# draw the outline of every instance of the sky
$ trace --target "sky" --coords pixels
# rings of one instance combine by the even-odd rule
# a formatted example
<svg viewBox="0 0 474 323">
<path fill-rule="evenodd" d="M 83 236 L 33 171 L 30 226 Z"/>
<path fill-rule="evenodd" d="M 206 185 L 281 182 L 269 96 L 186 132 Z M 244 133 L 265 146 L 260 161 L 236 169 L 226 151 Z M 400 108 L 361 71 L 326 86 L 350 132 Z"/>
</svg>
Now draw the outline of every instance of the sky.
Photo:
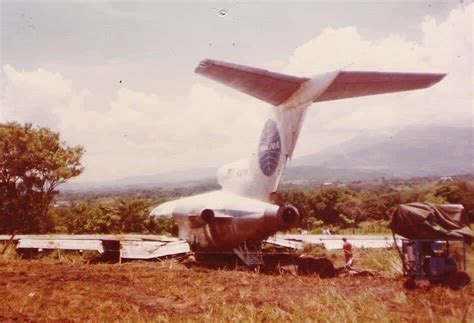
<svg viewBox="0 0 474 323">
<path fill-rule="evenodd" d="M 295 153 L 296 157 L 317 152 L 360 135 L 377 135 L 394 133 L 410 125 L 473 126 L 473 114 L 472 1 L 282 1 L 236 2 L 130 1 L 126 2 L 96 1 L 16 1 L 2 0 L 0 4 L 0 122 L 27 122 L 57 130 L 68 145 L 82 145 L 87 150 L 82 160 L 86 170 L 77 181 L 106 181 L 135 176 L 142 176 L 192 168 L 217 167 L 234 160 L 246 158 L 256 150 L 261 129 L 272 106 L 194 74 L 194 69 L 202 59 L 210 58 L 267 69 L 297 76 L 311 76 L 322 72 L 344 68 L 350 70 L 426 72 L 444 72 L 449 74 L 442 82 L 427 90 L 320 103 L 310 107 Z"/>
</svg>

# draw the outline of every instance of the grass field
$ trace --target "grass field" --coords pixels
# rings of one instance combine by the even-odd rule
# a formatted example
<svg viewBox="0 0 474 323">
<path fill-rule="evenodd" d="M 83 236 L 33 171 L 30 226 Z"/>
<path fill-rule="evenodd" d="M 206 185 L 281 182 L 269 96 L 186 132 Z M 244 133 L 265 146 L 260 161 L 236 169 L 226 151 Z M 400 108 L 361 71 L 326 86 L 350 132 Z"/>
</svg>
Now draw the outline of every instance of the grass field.
<svg viewBox="0 0 474 323">
<path fill-rule="evenodd" d="M 107 321 L 227 321 L 260 322 L 274 321 L 363 322 L 371 321 L 384 322 L 412 321 L 425 322 L 474 322 L 474 288 L 472 284 L 459 291 L 453 291 L 445 287 L 423 284 L 415 291 L 405 291 L 402 286 L 404 280 L 399 275 L 399 265 L 395 251 L 367 250 L 357 250 L 358 267 L 373 270 L 377 274 L 373 277 L 352 276 L 322 279 L 316 276 L 301 277 L 290 274 L 264 274 L 241 269 L 237 270 L 218 270 L 195 266 L 188 268 L 174 259 L 157 262 L 132 262 L 121 264 L 88 264 L 76 257 L 59 260 L 54 257 L 34 260 L 21 260 L 9 253 L 0 257 L 0 321 L 8 320 Z M 329 254 L 336 266 L 341 264 L 340 253 Z M 474 258 L 470 251 L 470 275 L 473 276 Z"/>
</svg>

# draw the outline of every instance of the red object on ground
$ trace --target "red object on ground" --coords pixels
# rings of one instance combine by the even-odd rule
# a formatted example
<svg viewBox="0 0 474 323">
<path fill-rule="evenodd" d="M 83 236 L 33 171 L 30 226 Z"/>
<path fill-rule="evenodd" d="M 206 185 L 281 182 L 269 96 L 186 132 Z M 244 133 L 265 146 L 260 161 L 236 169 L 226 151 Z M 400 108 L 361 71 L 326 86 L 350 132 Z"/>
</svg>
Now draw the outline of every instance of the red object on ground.
<svg viewBox="0 0 474 323">
<path fill-rule="evenodd" d="M 347 241 L 343 243 L 343 249 L 345 257 L 345 259 L 346 263 L 350 261 L 353 257 L 352 248 L 353 248 L 351 243 Z"/>
</svg>

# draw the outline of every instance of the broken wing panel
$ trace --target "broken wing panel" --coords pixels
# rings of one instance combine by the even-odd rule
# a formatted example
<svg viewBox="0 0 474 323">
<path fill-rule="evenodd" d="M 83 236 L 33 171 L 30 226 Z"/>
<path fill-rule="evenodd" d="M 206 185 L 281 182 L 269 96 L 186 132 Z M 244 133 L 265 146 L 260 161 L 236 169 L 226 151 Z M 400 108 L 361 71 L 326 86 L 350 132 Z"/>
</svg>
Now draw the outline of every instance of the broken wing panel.
<svg viewBox="0 0 474 323">
<path fill-rule="evenodd" d="M 304 244 L 301 242 L 290 239 L 274 236 L 273 236 L 264 241 L 265 242 L 274 245 L 288 248 L 293 249 L 300 250 L 304 249 Z"/>
<path fill-rule="evenodd" d="M 289 244 L 294 243 L 300 244 L 302 249 L 306 245 L 318 245 L 323 247 L 327 250 L 333 250 L 342 249 L 343 244 L 342 235 L 320 235 L 298 234 L 283 234 L 267 239 L 266 242 L 276 244 L 281 246 L 285 246 L 285 242 Z M 359 235 L 345 235 L 345 236 L 355 248 L 369 249 L 374 248 L 390 248 L 394 246 L 394 242 L 393 237 L 389 236 Z M 401 241 L 398 236 L 396 240 L 397 245 L 401 245 Z M 298 249 L 297 244 L 293 248 Z"/>
<path fill-rule="evenodd" d="M 181 254 L 185 254 L 191 251 L 188 243 L 183 240 L 180 240 L 172 242 L 150 241 L 121 241 L 121 248 L 122 252 L 121 257 L 125 259 L 152 259 L 167 256 Z"/>
<path fill-rule="evenodd" d="M 424 73 L 406 73 L 384 72 L 370 72 L 348 71 L 341 71 L 335 79 L 327 89 L 312 102 L 317 102 L 335 100 L 356 97 L 412 90 L 427 88 L 442 80 L 446 74 Z"/>
<path fill-rule="evenodd" d="M 394 240 L 387 240 L 381 239 L 379 240 L 349 240 L 353 247 L 357 249 L 381 249 L 390 248 L 394 247 Z M 326 250 L 334 250 L 343 249 L 343 240 L 322 240 L 322 244 L 323 244 Z"/>
<path fill-rule="evenodd" d="M 20 249 L 44 249 L 73 250 L 88 250 L 97 251 L 100 253 L 104 253 L 104 248 L 101 240 L 77 240 L 73 238 L 69 239 L 33 239 L 23 238 L 18 241 L 17 248 Z"/>
<path fill-rule="evenodd" d="M 16 237 L 17 247 L 19 249 L 80 250 L 90 250 L 102 253 L 106 250 L 120 252 L 121 258 L 128 259 L 150 259 L 173 255 L 184 254 L 190 251 L 189 244 L 184 240 L 178 238 L 152 235 L 135 235 L 131 234 L 115 235 L 99 235 L 20 235 Z M 110 249 L 110 242 L 116 242 L 116 249 Z M 0 236 L 0 242 L 11 238 L 6 236 Z"/>
</svg>

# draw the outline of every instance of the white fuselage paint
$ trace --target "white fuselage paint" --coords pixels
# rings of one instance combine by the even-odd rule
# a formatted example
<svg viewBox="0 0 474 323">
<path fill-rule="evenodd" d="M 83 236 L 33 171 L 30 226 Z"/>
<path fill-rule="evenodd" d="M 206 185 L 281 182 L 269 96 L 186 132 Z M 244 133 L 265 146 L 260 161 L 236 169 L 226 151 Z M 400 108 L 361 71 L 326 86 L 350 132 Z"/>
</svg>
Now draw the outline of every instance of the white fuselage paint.
<svg viewBox="0 0 474 323">
<path fill-rule="evenodd" d="M 335 78 L 339 72 L 333 72 L 317 76 L 303 83 L 297 91 L 287 100 L 275 108 L 272 115 L 267 123 L 276 124 L 276 129 L 270 135 L 270 140 L 265 141 L 263 133 L 259 146 L 255 152 L 248 161 L 238 161 L 220 168 L 217 175 L 219 183 L 222 187 L 222 191 L 214 191 L 163 203 L 150 212 L 152 216 L 161 216 L 174 217 L 179 227 L 179 237 L 187 240 L 193 250 L 230 250 L 244 243 L 258 242 L 273 234 L 280 229 L 284 228 L 284 224 L 278 214 L 279 206 L 269 203 L 271 193 L 276 191 L 288 159 L 292 157 L 301 129 L 307 109 L 318 96 L 323 93 Z M 194 212 L 204 209 L 212 209 L 217 216 L 211 223 L 193 222 Z M 271 164 L 264 172 L 262 168 L 262 154 L 273 163 L 274 152 L 278 152 L 275 164 Z M 187 212 L 178 210 L 193 210 Z"/>
<path fill-rule="evenodd" d="M 299 89 L 287 100 L 275 108 L 270 118 L 276 122 L 281 142 L 281 150 L 277 167 L 275 172 L 270 176 L 266 176 L 260 168 L 258 156 L 258 151 L 252 155 L 250 160 L 246 162 L 241 161 L 223 166 L 218 171 L 218 180 L 223 190 L 230 191 L 242 196 L 259 199 L 260 200 L 269 201 L 271 193 L 276 191 L 288 159 L 292 157 L 305 117 L 307 109 L 318 96 L 322 94 L 337 76 L 339 72 L 337 71 L 316 76 L 302 84 Z"/>
<path fill-rule="evenodd" d="M 282 225 L 276 218 L 279 207 L 273 204 L 253 199 L 242 197 L 234 193 L 220 190 L 222 191 L 214 191 L 163 203 L 152 211 L 151 215 L 173 217 L 179 227 L 179 237 L 188 241 L 192 249 L 200 250 L 205 249 L 210 250 L 231 249 L 246 241 L 258 241 L 264 239 L 278 230 Z M 190 210 L 199 210 L 205 208 L 213 210 L 216 216 L 212 222 L 202 225 L 194 225 L 190 218 L 194 215 L 192 211 L 188 214 L 181 214 L 178 210 L 183 206 Z"/>
</svg>

